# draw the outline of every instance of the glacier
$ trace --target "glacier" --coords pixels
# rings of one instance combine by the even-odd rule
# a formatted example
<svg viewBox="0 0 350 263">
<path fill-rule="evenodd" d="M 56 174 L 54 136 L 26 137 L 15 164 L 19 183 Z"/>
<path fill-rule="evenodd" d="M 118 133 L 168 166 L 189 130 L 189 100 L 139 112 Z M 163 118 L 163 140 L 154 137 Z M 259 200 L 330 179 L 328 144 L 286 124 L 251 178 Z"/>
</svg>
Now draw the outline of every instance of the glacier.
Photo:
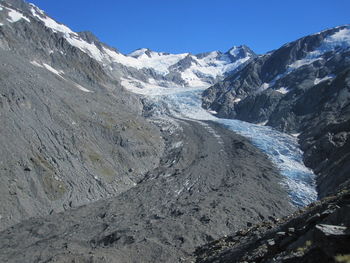
<svg viewBox="0 0 350 263">
<path fill-rule="evenodd" d="M 303 164 L 303 152 L 301 151 L 296 137 L 278 131 L 270 127 L 266 126 L 258 125 L 238 120 L 218 118 L 206 110 L 201 107 L 201 95 L 205 87 L 199 88 L 173 88 L 175 89 L 158 87 L 156 88 L 144 90 L 143 93 L 153 105 L 156 115 L 161 116 L 165 115 L 182 119 L 195 120 L 203 122 L 212 121 L 223 125 L 228 129 L 233 131 L 247 138 L 257 147 L 264 152 L 278 169 L 283 177 L 282 186 L 287 190 L 292 204 L 297 207 L 306 206 L 317 199 L 317 194 L 314 173 Z"/>
<path fill-rule="evenodd" d="M 161 117 L 187 119 L 199 121 L 206 127 L 211 128 L 204 122 L 211 121 L 216 122 L 249 139 L 253 144 L 266 153 L 279 170 L 284 179 L 282 184 L 288 191 L 292 203 L 296 206 L 304 206 L 316 200 L 317 194 L 315 187 L 315 176 L 312 171 L 304 166 L 302 159 L 303 154 L 299 147 L 297 138 L 277 131 L 264 125 L 257 125 L 237 120 L 217 118 L 210 112 L 201 108 L 201 93 L 219 78 L 224 77 L 227 73 L 232 72 L 255 56 L 249 52 L 243 56 L 239 56 L 244 47 L 234 47 L 226 53 L 215 51 L 204 54 L 194 55 L 189 53 L 177 54 L 171 54 L 143 49 L 137 50 L 127 55 L 121 54 L 116 50 L 107 46 L 98 47 L 94 42 L 90 43 L 84 40 L 78 33 L 74 32 L 66 26 L 57 22 L 50 18 L 41 10 L 32 4 L 31 9 L 32 15 L 54 32 L 60 32 L 71 45 L 78 48 L 97 61 L 113 73 L 114 64 L 118 64 L 135 69 L 151 69 L 159 75 L 157 78 L 149 77 L 147 81 L 126 75 L 120 77 L 120 82 L 123 87 L 134 93 L 138 93 L 148 99 L 153 106 L 153 114 Z M 315 56 L 307 57 L 305 61 L 298 61 L 298 65 L 289 65 L 286 75 L 296 67 L 308 63 L 310 59 L 316 59 L 318 54 L 327 51 L 330 46 L 341 45 L 347 41 L 349 33 L 348 28 L 332 36 L 328 37 L 321 47 L 315 51 Z M 171 69 L 181 77 L 183 83 L 176 83 L 165 78 Z M 37 65 L 42 65 L 53 73 L 62 73 L 57 69 L 36 62 Z M 178 64 L 187 59 L 189 63 L 181 69 L 177 69 Z M 273 86 L 273 82 L 262 86 L 263 89 Z M 285 88 L 278 91 L 285 94 L 289 89 Z M 76 87 L 85 92 L 91 92 L 80 86 Z M 282 75 L 278 75 L 274 81 L 278 80 Z"/>
</svg>

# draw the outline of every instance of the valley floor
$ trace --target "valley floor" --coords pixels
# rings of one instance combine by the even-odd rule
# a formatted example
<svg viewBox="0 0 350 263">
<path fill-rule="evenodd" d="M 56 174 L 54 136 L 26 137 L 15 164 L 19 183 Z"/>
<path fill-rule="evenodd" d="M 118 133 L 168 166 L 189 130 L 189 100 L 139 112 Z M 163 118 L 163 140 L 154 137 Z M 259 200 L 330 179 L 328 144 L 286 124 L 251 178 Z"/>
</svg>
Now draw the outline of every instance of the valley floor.
<svg viewBox="0 0 350 263">
<path fill-rule="evenodd" d="M 154 120 L 161 128 L 163 138 L 168 146 L 160 166 L 139 180 L 135 187 L 118 196 L 86 205 L 82 207 L 46 217 L 27 220 L 0 233 L 0 262 L 182 262 L 198 246 L 263 220 L 272 220 L 276 217 L 285 216 L 293 211 L 287 193 L 280 185 L 281 177 L 268 158 L 246 139 L 214 123 L 166 119 L 162 120 Z"/>
</svg>

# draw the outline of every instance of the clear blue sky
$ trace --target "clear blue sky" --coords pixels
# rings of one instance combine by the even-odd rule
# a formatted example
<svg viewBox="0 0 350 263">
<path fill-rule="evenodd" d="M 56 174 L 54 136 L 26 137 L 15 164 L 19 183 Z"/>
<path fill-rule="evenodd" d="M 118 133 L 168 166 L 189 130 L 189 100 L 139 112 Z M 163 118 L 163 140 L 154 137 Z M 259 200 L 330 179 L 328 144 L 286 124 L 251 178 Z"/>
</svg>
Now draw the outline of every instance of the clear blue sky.
<svg viewBox="0 0 350 263">
<path fill-rule="evenodd" d="M 91 30 L 99 39 L 124 53 L 128 53 L 138 48 L 145 47 L 153 50 L 174 53 L 190 52 L 194 54 L 214 50 L 226 51 L 234 45 L 246 44 L 257 53 L 263 53 L 279 47 L 285 43 L 321 30 L 339 25 L 350 23 L 350 0 L 232 0 L 61 0 L 57 1 L 45 0 L 30 0 L 58 21 L 67 25 L 75 31 Z"/>
</svg>

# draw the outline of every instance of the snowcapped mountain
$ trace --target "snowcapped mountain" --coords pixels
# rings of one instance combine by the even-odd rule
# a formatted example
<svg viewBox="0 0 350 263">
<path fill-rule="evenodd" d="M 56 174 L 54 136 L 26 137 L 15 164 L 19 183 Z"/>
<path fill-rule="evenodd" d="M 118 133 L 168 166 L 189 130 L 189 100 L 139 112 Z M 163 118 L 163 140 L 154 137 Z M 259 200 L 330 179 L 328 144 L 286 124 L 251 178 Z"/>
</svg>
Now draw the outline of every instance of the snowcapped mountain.
<svg viewBox="0 0 350 263">
<path fill-rule="evenodd" d="M 130 77 L 130 75 L 122 77 L 122 85 L 137 93 L 147 93 L 151 90 L 158 87 L 200 88 L 205 88 L 215 83 L 231 72 L 232 72 L 252 59 L 255 55 L 250 49 L 244 46 L 235 47 L 231 50 L 237 50 L 237 53 L 233 55 L 229 52 L 223 53 L 217 51 L 194 55 L 189 53 L 179 54 L 172 54 L 155 52 L 148 49 L 140 49 L 128 54 L 129 64 L 125 63 L 122 65 L 127 65 L 134 68 L 151 70 L 152 74 L 145 77 L 148 79 L 137 77 Z"/>
<path fill-rule="evenodd" d="M 267 54 L 262 55 L 257 57 L 249 63 L 244 69 L 229 76 L 224 80 L 206 91 L 203 101 L 203 106 L 215 110 L 222 116 L 239 118 L 259 123 L 268 120 L 268 113 L 259 106 L 260 114 L 254 114 L 250 117 L 239 117 L 242 111 L 238 110 L 239 105 L 243 105 L 243 100 L 249 97 L 265 94 L 267 92 L 274 92 L 274 96 L 284 96 L 302 82 L 307 86 L 310 87 L 326 80 L 334 78 L 335 72 L 349 63 L 348 54 L 350 47 L 350 25 L 344 25 L 317 33 L 286 44 L 280 48 Z M 306 78 L 306 72 L 309 76 Z M 248 104 L 253 105 L 251 101 Z"/>
<path fill-rule="evenodd" d="M 31 4 L 25 13 L 10 7 L 3 7 L 3 16 L 8 16 L 7 21 L 11 23 L 21 21 L 29 23 L 33 20 L 44 25 L 47 29 L 63 37 L 70 45 L 80 50 L 98 62 L 106 69 L 119 78 L 123 86 L 137 92 L 143 92 L 139 89 L 155 86 L 172 87 L 175 85 L 181 87 L 208 87 L 250 60 L 255 57 L 255 53 L 245 46 L 234 47 L 225 53 L 217 51 L 195 55 L 189 53 L 177 54 L 172 54 L 160 52 L 156 52 L 148 49 L 139 49 L 127 55 L 121 53 L 105 44 L 101 43 L 95 36 L 88 32 L 84 32 L 78 33 L 74 32 L 66 26 L 57 22 L 51 18 L 36 6 Z M 124 75 L 119 73 L 125 71 Z"/>
</svg>

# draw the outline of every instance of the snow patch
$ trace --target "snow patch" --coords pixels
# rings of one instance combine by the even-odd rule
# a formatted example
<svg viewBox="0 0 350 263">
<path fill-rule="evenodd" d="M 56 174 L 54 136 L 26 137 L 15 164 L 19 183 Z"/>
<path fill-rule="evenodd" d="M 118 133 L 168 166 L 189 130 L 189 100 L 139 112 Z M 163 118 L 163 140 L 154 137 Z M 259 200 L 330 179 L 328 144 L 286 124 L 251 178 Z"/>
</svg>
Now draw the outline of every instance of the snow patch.
<svg viewBox="0 0 350 263">
<path fill-rule="evenodd" d="M 234 57 L 238 55 L 239 53 L 239 48 L 235 46 L 233 47 L 229 50 L 229 53 Z"/>
<path fill-rule="evenodd" d="M 178 196 L 184 191 L 184 187 L 180 188 L 179 190 L 175 190 L 176 197 L 177 196 Z"/>
<path fill-rule="evenodd" d="M 321 51 L 323 48 L 324 52 L 328 51 L 337 47 L 346 48 L 350 47 L 350 28 L 349 26 L 342 29 L 330 36 L 325 39 L 323 44 L 321 47 Z"/>
<path fill-rule="evenodd" d="M 102 62 L 104 57 L 104 56 L 100 50 L 99 50 L 95 44 L 91 44 L 87 42 L 76 36 L 70 37 L 66 37 L 67 41 L 73 46 L 77 47 L 78 48 L 85 53 L 86 53 L 91 57 L 100 62 Z"/>
<path fill-rule="evenodd" d="M 54 68 L 49 65 L 45 63 L 41 64 L 36 61 L 31 61 L 30 63 L 35 66 L 47 69 L 48 70 L 56 75 L 57 75 L 63 79 L 64 80 L 68 82 L 71 82 L 61 76 L 64 74 L 64 71 L 54 69 Z M 91 93 L 94 92 L 90 90 L 85 88 L 78 84 L 74 82 L 73 81 L 73 85 L 77 87 L 80 90 L 89 93 Z"/>
<path fill-rule="evenodd" d="M 151 68 L 155 70 L 158 74 L 165 75 L 169 73 L 168 68 L 175 64 L 188 55 L 188 53 L 180 54 L 171 54 L 161 53 L 149 51 L 150 56 L 144 53 L 146 49 L 141 49 L 136 51 L 132 53 L 128 56 L 121 54 L 107 48 L 103 48 L 104 53 L 108 56 L 105 58 L 111 61 L 122 64 L 126 66 L 133 67 L 138 69 L 147 68 Z M 138 57 L 134 57 L 134 55 Z"/>
<path fill-rule="evenodd" d="M 57 70 L 52 67 L 49 65 L 45 63 L 43 63 L 44 68 L 45 68 L 51 72 L 61 77 L 62 77 L 61 75 L 65 73 L 62 71 Z"/>
<path fill-rule="evenodd" d="M 30 22 L 29 18 L 28 18 L 21 13 L 15 10 L 8 8 L 9 12 L 8 14 L 9 18 L 7 20 L 12 23 L 16 22 L 22 19 L 27 20 L 25 21 Z"/>
<path fill-rule="evenodd" d="M 44 66 L 39 63 L 35 61 L 31 61 L 30 63 L 35 66 L 43 68 L 43 67 Z"/>
<path fill-rule="evenodd" d="M 217 52 L 211 52 L 209 55 L 203 58 L 199 59 L 195 56 L 191 56 L 195 63 L 192 63 L 191 66 L 181 73 L 181 77 L 187 82 L 188 86 L 192 87 L 196 87 L 211 84 L 213 84 L 209 82 L 205 82 L 202 78 L 197 76 L 209 77 L 207 78 L 215 80 L 218 76 L 222 76 L 226 73 L 231 72 L 251 58 L 248 56 L 244 58 L 237 60 L 233 62 L 228 58 L 226 54 L 221 55 Z"/>
<path fill-rule="evenodd" d="M 332 79 L 336 76 L 333 75 L 330 75 L 326 76 L 322 78 L 316 78 L 314 81 L 314 85 L 316 85 L 322 82 L 327 80 Z"/>
<path fill-rule="evenodd" d="M 286 94 L 290 91 L 288 89 L 284 87 L 280 87 L 280 88 L 276 90 L 278 92 L 282 94 Z"/>
<path fill-rule="evenodd" d="M 63 71 L 57 70 L 52 67 L 49 65 L 45 63 L 42 63 L 42 64 L 36 61 L 31 61 L 30 63 L 35 66 L 47 69 L 48 70 L 56 75 L 60 76 L 61 78 L 64 73 Z"/>
<path fill-rule="evenodd" d="M 74 83 L 77 88 L 82 91 L 89 93 L 94 92 L 92 91 L 87 89 L 76 83 Z"/>
<path fill-rule="evenodd" d="M 146 68 L 152 68 L 159 73 L 163 75 L 165 75 L 169 73 L 169 72 L 168 68 L 173 65 L 175 64 L 188 55 L 188 53 L 182 54 L 164 54 L 155 52 L 151 52 L 151 56 L 145 55 L 147 54 L 142 55 L 137 59 L 141 65 Z"/>
<path fill-rule="evenodd" d="M 66 26 L 62 24 L 57 23 L 56 21 L 45 15 L 43 11 L 33 5 L 32 6 L 31 11 L 34 17 L 35 17 L 44 22 L 45 26 L 49 28 L 53 31 L 56 32 L 60 32 L 67 36 L 72 35 L 78 36 L 77 35 L 77 33 L 73 32 L 71 29 Z"/>
<path fill-rule="evenodd" d="M 233 103 L 239 103 L 241 100 L 241 98 L 235 98 L 233 101 Z"/>
<path fill-rule="evenodd" d="M 299 60 L 297 60 L 288 66 L 289 68 L 293 70 L 294 69 L 300 68 L 300 67 L 311 64 L 316 61 L 321 59 L 323 58 L 314 58 L 307 56 L 306 58 Z"/>
<path fill-rule="evenodd" d="M 30 7 L 31 5 L 33 9 L 34 8 L 36 12 L 37 12 L 42 15 L 45 16 L 45 14 L 43 10 L 42 10 L 32 3 L 29 3 Z"/>
<path fill-rule="evenodd" d="M 140 69 L 144 66 L 135 58 L 126 56 L 110 49 L 103 47 L 103 52 L 106 53 L 107 57 L 110 61 L 111 62 L 123 64 L 123 65 L 136 68 L 139 69 Z"/>
<path fill-rule="evenodd" d="M 218 114 L 218 112 L 213 110 L 208 110 L 208 112 L 214 115 Z"/>
<path fill-rule="evenodd" d="M 268 120 L 266 120 L 266 121 L 258 123 L 255 125 L 264 126 L 268 123 Z"/>
<path fill-rule="evenodd" d="M 179 148 L 183 146 L 183 142 L 181 141 L 179 141 L 177 142 L 173 144 L 172 143 L 171 149 L 174 149 Z"/>
<path fill-rule="evenodd" d="M 270 87 L 270 84 L 268 83 L 264 83 L 259 87 L 264 90 Z"/>
</svg>

